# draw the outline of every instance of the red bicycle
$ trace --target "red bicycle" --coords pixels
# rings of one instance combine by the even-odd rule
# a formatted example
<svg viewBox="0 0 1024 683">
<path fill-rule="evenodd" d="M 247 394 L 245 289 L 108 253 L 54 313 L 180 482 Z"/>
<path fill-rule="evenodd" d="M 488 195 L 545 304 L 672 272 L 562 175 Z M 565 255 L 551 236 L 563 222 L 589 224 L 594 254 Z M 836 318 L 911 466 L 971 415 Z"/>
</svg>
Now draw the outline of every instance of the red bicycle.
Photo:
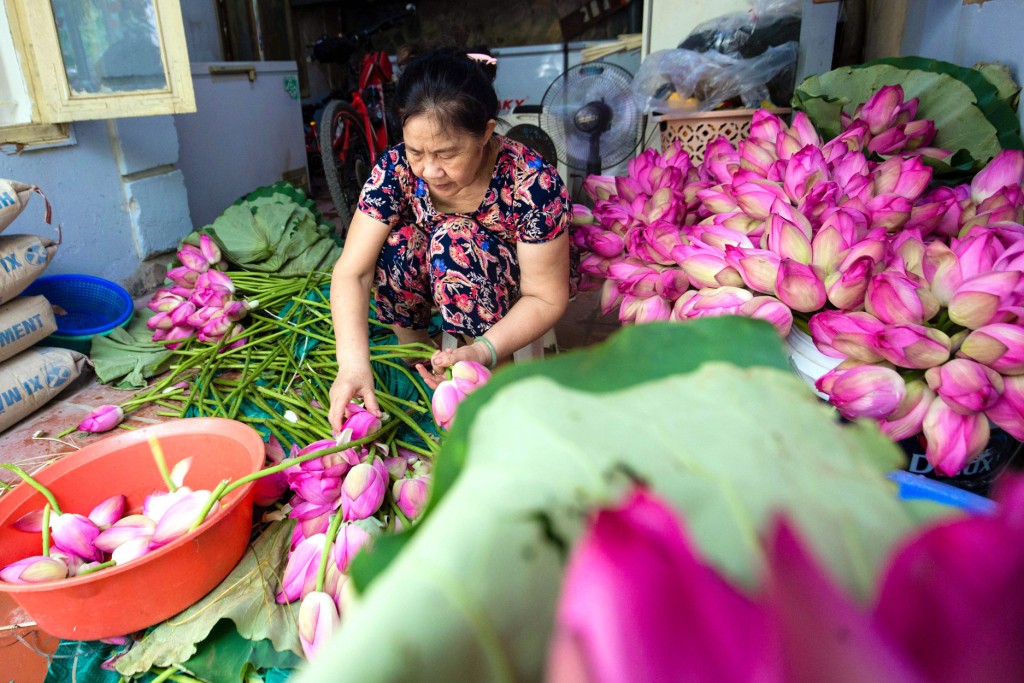
<svg viewBox="0 0 1024 683">
<path fill-rule="evenodd" d="M 414 5 L 408 5 L 404 13 L 384 20 L 372 28 L 338 37 L 323 36 L 313 47 L 312 55 L 317 61 L 344 64 L 350 64 L 354 55 L 362 51 L 357 70 L 350 74 L 353 82 L 345 99 L 333 98 L 324 106 L 318 133 L 320 152 L 329 192 L 338 212 L 338 231 L 343 238 L 352 218 L 359 195 L 378 156 L 394 142 L 397 126 L 390 123 L 386 100 L 394 87 L 391 61 L 385 52 L 371 49 L 370 40 L 373 35 L 397 25 L 416 9 Z"/>
</svg>

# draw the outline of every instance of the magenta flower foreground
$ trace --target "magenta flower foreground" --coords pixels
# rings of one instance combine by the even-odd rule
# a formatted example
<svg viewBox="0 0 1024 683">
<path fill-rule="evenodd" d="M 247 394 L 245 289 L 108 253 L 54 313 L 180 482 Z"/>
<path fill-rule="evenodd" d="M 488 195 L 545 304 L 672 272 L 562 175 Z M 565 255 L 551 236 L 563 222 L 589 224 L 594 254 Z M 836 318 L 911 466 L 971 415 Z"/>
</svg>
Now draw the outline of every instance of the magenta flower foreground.
<svg viewBox="0 0 1024 683">
<path fill-rule="evenodd" d="M 708 143 L 702 164 L 694 166 L 678 144 L 664 154 L 648 149 L 630 162 L 628 177 L 589 176 L 583 185 L 594 201 L 593 212 L 578 211 L 574 239 L 583 252 L 584 287 L 600 287 L 603 311 L 617 311 L 623 324 L 738 314 L 766 320 L 785 338 L 795 325 L 809 331 L 820 352 L 843 361 L 816 385 L 845 417 L 874 419 L 894 439 L 924 433 L 928 459 L 942 474 L 955 475 L 982 452 L 989 438 L 990 423 L 1024 440 L 1024 405 L 1016 378 L 1024 374 L 1024 151 L 1002 151 L 966 185 L 931 188 L 932 170 L 921 158 L 944 158 L 949 153 L 929 146 L 935 134 L 933 122 L 916 121 L 917 100 L 905 100 L 899 85 L 883 87 L 851 117 L 844 117 L 846 130 L 833 140 L 823 141 L 803 113 L 797 111 L 790 126 L 765 109 L 754 113 L 749 137 L 735 146 L 723 137 Z M 908 385 L 925 379 L 928 391 Z"/>
<path fill-rule="evenodd" d="M 673 510 L 650 493 L 638 488 L 618 509 L 598 511 L 573 552 L 564 580 L 548 664 L 548 683 L 609 683 L 622 680 L 727 682 L 770 681 L 791 683 L 875 681 L 951 683 L 961 681 L 1009 682 L 1018 680 L 1024 659 L 1019 643 L 1024 634 L 1024 589 L 1019 580 L 1024 563 L 1024 479 L 1004 479 L 998 514 L 942 521 L 909 537 L 892 557 L 873 605 L 858 605 L 833 582 L 786 519 L 780 520 L 765 541 L 768 573 L 757 596 L 744 595 L 701 559 Z"/>
</svg>

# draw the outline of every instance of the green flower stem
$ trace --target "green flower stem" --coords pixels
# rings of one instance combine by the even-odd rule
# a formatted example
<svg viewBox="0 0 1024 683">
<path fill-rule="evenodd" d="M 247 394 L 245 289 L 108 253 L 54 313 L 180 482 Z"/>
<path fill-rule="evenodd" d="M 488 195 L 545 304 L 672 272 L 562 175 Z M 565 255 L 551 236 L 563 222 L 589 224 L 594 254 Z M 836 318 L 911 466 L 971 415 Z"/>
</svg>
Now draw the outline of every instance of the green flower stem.
<svg viewBox="0 0 1024 683">
<path fill-rule="evenodd" d="M 205 521 L 213 506 L 221 497 L 230 480 L 225 479 L 220 481 L 211 494 L 208 500 L 200 512 L 195 521 L 189 529 L 190 532 L 195 530 Z"/>
<path fill-rule="evenodd" d="M 340 506 L 332 518 L 327 533 L 318 568 L 315 590 L 319 592 L 323 591 L 327 568 L 327 564 L 330 560 L 330 552 L 338 533 L 343 517 L 343 511 Z"/>
<path fill-rule="evenodd" d="M 80 569 L 76 575 L 79 576 L 87 575 L 98 571 L 115 566 L 115 560 L 108 560 L 108 561 Z"/>
<path fill-rule="evenodd" d="M 222 497 L 239 487 L 264 476 L 276 473 L 298 464 L 334 453 L 361 446 L 383 438 L 398 426 L 399 421 L 393 421 L 389 424 L 383 426 L 379 430 L 361 439 L 318 450 L 295 458 L 285 458 L 281 463 L 265 468 L 236 480 L 227 486 L 222 493 Z"/>
<path fill-rule="evenodd" d="M 45 504 L 43 509 L 42 532 L 42 555 L 48 557 L 50 556 L 50 531 L 49 527 L 50 523 L 50 513 L 51 509 L 49 504 Z"/>
<path fill-rule="evenodd" d="M 437 455 L 435 451 L 424 449 L 399 439 L 395 439 L 394 443 L 397 446 L 411 451 L 419 455 L 429 458 L 433 458 Z M 434 444 L 433 440 L 427 441 L 428 444 Z"/>
<path fill-rule="evenodd" d="M 377 390 L 375 392 L 378 397 L 385 397 L 391 402 L 412 410 L 421 414 L 427 412 L 427 408 L 416 402 L 405 400 L 389 394 L 383 391 Z"/>
<path fill-rule="evenodd" d="M 424 441 L 429 443 L 430 437 L 419 425 L 416 421 L 412 419 L 409 415 L 396 406 L 387 411 L 403 422 L 420 436 Z M 387 400 L 382 396 L 378 396 L 379 400 L 384 401 L 386 406 Z"/>
<path fill-rule="evenodd" d="M 166 460 L 162 449 L 156 436 L 151 434 L 148 439 L 150 449 L 162 478 L 167 486 L 168 492 L 173 492 L 177 490 L 177 487 L 171 479 L 167 466 Z"/>
<path fill-rule="evenodd" d="M 19 466 L 9 463 L 0 463 L 0 466 L 13 472 L 19 476 L 26 483 L 34 488 L 45 497 L 54 513 L 59 515 L 63 514 L 56 500 L 51 492 Z"/>
</svg>

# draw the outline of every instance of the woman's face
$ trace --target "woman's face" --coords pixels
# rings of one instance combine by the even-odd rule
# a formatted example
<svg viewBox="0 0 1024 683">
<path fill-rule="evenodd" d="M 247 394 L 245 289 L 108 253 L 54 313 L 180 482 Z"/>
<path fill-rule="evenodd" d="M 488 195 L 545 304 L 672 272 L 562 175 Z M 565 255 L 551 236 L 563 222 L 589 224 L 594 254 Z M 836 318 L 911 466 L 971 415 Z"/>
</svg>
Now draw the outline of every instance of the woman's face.
<svg viewBox="0 0 1024 683">
<path fill-rule="evenodd" d="M 414 174 L 427 182 L 432 193 L 442 197 L 454 197 L 462 190 L 472 185 L 480 175 L 483 164 L 487 161 L 486 146 L 491 137 L 496 122 L 490 121 L 484 135 L 477 135 L 461 130 L 443 129 L 434 117 L 427 115 L 417 115 L 407 119 L 403 128 L 403 134 L 407 157 Z"/>
</svg>

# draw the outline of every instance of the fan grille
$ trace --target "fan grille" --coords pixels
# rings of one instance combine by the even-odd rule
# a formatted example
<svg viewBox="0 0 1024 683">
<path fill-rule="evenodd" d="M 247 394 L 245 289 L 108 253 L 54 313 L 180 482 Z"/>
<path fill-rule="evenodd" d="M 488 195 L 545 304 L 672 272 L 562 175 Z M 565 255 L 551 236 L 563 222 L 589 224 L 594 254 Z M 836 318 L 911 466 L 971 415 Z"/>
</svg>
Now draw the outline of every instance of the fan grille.
<svg viewBox="0 0 1024 683">
<path fill-rule="evenodd" d="M 610 124 L 599 136 L 600 168 L 607 168 L 616 165 L 632 155 L 637 145 L 640 117 L 631 92 L 632 76 L 627 70 L 615 64 L 600 61 L 575 65 L 554 80 L 549 86 L 542 100 L 541 125 L 551 136 L 557 149 L 558 156 L 574 169 L 586 171 L 591 154 L 591 136 L 579 129 L 575 121 L 577 112 L 591 102 L 604 102 L 612 112 Z"/>
</svg>

